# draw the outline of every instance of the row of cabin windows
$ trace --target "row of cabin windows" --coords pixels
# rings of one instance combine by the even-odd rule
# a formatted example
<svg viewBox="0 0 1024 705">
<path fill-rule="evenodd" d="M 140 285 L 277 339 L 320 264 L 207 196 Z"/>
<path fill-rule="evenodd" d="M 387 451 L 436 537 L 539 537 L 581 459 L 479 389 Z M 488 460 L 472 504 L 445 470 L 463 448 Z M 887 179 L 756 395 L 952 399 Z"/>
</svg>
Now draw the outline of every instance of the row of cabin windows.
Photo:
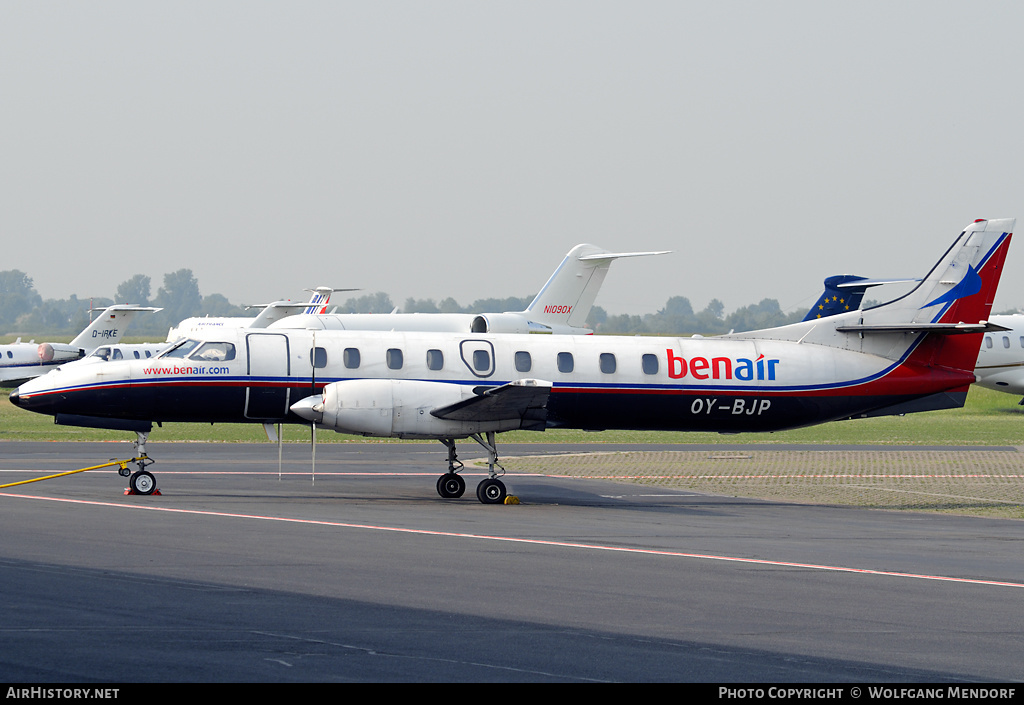
<svg viewBox="0 0 1024 705">
<path fill-rule="evenodd" d="M 473 350 L 471 366 L 477 371 L 485 372 L 491 368 L 491 356 L 488 350 Z M 394 370 L 402 369 L 404 365 L 404 352 L 397 348 L 390 348 L 385 351 L 385 361 L 388 368 Z M 518 351 L 513 355 L 516 372 L 525 373 L 532 371 L 532 354 L 526 351 Z M 359 369 L 361 362 L 361 356 L 359 348 L 344 348 L 342 356 L 343 363 L 346 369 Z M 431 349 L 426 352 L 426 364 L 428 369 L 434 371 L 442 370 L 444 366 L 444 353 L 437 349 Z M 574 371 L 574 355 L 569 352 L 558 352 L 556 358 L 556 364 L 559 372 L 567 374 Z M 612 353 L 600 353 L 599 358 L 599 368 L 603 374 L 614 374 L 617 369 L 616 356 Z M 641 368 L 644 374 L 655 375 L 659 370 L 658 356 L 651 354 L 644 354 L 641 358 Z M 313 366 L 319 369 L 327 366 L 327 352 L 325 348 L 318 347 L 311 350 L 310 357 Z"/>
<path fill-rule="evenodd" d="M 1005 350 L 1011 347 L 1010 337 L 1005 335 L 1001 336 L 1002 346 Z M 986 349 L 992 349 L 994 344 L 991 336 L 986 336 L 984 340 Z M 1024 336 L 1020 336 L 1019 341 L 1020 347 L 1024 350 Z"/>
</svg>

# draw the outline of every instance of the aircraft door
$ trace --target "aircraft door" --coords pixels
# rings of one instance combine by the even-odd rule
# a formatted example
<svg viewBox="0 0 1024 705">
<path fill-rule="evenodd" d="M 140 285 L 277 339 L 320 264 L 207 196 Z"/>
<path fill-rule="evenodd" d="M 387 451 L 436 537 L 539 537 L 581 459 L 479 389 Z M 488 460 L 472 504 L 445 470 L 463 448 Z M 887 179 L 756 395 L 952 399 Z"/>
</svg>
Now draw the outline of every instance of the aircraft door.
<svg viewBox="0 0 1024 705">
<path fill-rule="evenodd" d="M 286 335 L 261 333 L 246 335 L 247 345 L 249 386 L 247 387 L 244 414 L 246 418 L 257 419 L 281 419 L 287 415 L 289 407 L 290 364 L 288 340 Z"/>
</svg>

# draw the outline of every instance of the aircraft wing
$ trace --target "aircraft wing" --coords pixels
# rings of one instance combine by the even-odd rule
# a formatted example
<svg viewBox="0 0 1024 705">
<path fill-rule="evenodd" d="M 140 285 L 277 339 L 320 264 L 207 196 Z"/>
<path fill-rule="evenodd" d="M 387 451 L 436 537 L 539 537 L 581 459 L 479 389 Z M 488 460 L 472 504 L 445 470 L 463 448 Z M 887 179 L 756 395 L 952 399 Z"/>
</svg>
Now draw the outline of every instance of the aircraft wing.
<svg viewBox="0 0 1024 705">
<path fill-rule="evenodd" d="M 460 421 L 491 421 L 521 418 L 523 430 L 540 430 L 544 428 L 547 416 L 546 404 L 552 387 L 552 383 L 540 380 L 525 379 L 516 381 L 497 387 L 478 387 L 473 390 L 478 396 L 435 409 L 429 413 L 437 418 Z"/>
</svg>

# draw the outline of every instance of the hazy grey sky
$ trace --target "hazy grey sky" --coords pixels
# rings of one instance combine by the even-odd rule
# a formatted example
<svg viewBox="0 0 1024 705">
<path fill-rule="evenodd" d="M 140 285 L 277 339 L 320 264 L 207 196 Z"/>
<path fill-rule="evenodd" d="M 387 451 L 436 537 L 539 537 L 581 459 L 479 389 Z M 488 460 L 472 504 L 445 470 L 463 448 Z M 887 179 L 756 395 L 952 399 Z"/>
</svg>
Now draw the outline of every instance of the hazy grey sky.
<svg viewBox="0 0 1024 705">
<path fill-rule="evenodd" d="M 977 218 L 1024 217 L 1024 2 L 991 2 L 369 2 L 60 2 L 0 0 L 0 268 L 26 270 L 42 297 L 112 296 L 118 284 L 138 272 L 152 276 L 154 293 L 166 272 L 191 267 L 204 294 L 221 293 L 237 304 L 299 297 L 306 286 L 333 285 L 388 292 L 397 304 L 409 296 L 460 301 L 534 293 L 573 244 L 587 241 L 612 250 L 672 249 L 673 255 L 615 263 L 597 303 L 613 313 L 655 311 L 672 295 L 687 295 L 698 310 L 717 297 L 729 310 L 772 296 L 786 309 L 811 306 L 826 275 L 917 276 L 924 274 L 967 223 Z M 1024 306 L 1024 234 L 1011 248 L 996 308 Z"/>
</svg>

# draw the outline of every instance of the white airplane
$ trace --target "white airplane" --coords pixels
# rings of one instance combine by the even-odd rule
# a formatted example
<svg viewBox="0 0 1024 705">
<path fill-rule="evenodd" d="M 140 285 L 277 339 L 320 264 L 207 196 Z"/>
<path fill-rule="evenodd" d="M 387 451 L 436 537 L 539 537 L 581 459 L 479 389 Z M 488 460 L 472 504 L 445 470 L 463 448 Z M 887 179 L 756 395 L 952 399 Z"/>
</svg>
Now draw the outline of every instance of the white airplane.
<svg viewBox="0 0 1024 705">
<path fill-rule="evenodd" d="M 267 328 L 311 328 L 331 330 L 418 331 L 474 333 L 524 333 L 591 334 L 585 323 L 613 260 L 621 258 L 665 254 L 669 251 L 614 253 L 589 244 L 579 244 L 570 250 L 544 286 L 524 311 L 514 312 L 473 314 L 449 313 L 328 314 L 291 316 L 270 324 Z"/>
<path fill-rule="evenodd" d="M 263 328 L 280 319 L 300 313 L 313 315 L 324 312 L 333 292 L 354 291 L 354 289 L 340 289 L 329 287 L 318 287 L 310 290 L 313 297 L 307 302 L 296 302 L 285 300 L 276 301 L 271 303 L 250 306 L 246 308 L 258 308 L 262 309 L 256 317 L 194 317 L 185 319 L 169 330 L 166 340 L 168 344 L 184 338 L 208 330 L 215 330 L 235 328 L 249 328 L 256 329 Z"/>
<path fill-rule="evenodd" d="M 121 343 L 110 345 L 104 345 L 99 347 L 89 355 L 74 361 L 63 363 L 60 367 L 66 367 L 72 365 L 76 366 L 128 359 L 148 359 L 156 356 L 170 346 L 166 341 L 161 343 L 137 343 L 133 344 Z"/>
<path fill-rule="evenodd" d="M 993 315 L 990 319 L 992 324 L 1002 327 L 1003 330 L 986 335 L 981 346 L 975 369 L 978 386 L 1012 394 L 1024 395 L 1024 315 L 1014 314 L 1012 315 Z M 1023 398 L 1019 404 L 1024 405 Z"/>
<path fill-rule="evenodd" d="M 501 503 L 506 496 L 495 441 L 496 432 L 518 429 L 568 428 L 740 432 L 782 430 L 830 421 L 961 407 L 975 378 L 974 367 L 1015 223 L 1014 219 L 972 222 L 913 291 L 879 306 L 765 330 L 705 338 L 522 335 L 469 333 L 344 331 L 289 329 L 211 331 L 173 346 L 155 360 L 111 362 L 99 374 L 94 366 L 31 380 L 10 394 L 13 405 L 53 416 L 58 423 L 136 430 L 145 463 L 144 443 L 154 421 L 296 423 L 367 436 L 436 439 L 448 447 L 448 471 L 438 478 L 437 491 L 444 498 L 460 497 L 466 489 L 455 450 L 457 439 L 471 438 L 488 451 L 489 473 L 476 489 L 482 503 Z M 143 494 L 155 489 L 154 477 L 141 468 L 132 475 L 131 486 Z"/>
<path fill-rule="evenodd" d="M 44 374 L 64 363 L 80 359 L 92 353 L 100 346 L 117 344 L 131 320 L 138 312 L 154 312 L 162 309 L 129 305 L 115 305 L 105 309 L 96 319 L 68 344 L 58 343 L 44 343 L 40 344 L 19 342 L 0 346 L 0 385 L 12 386 Z"/>
</svg>

